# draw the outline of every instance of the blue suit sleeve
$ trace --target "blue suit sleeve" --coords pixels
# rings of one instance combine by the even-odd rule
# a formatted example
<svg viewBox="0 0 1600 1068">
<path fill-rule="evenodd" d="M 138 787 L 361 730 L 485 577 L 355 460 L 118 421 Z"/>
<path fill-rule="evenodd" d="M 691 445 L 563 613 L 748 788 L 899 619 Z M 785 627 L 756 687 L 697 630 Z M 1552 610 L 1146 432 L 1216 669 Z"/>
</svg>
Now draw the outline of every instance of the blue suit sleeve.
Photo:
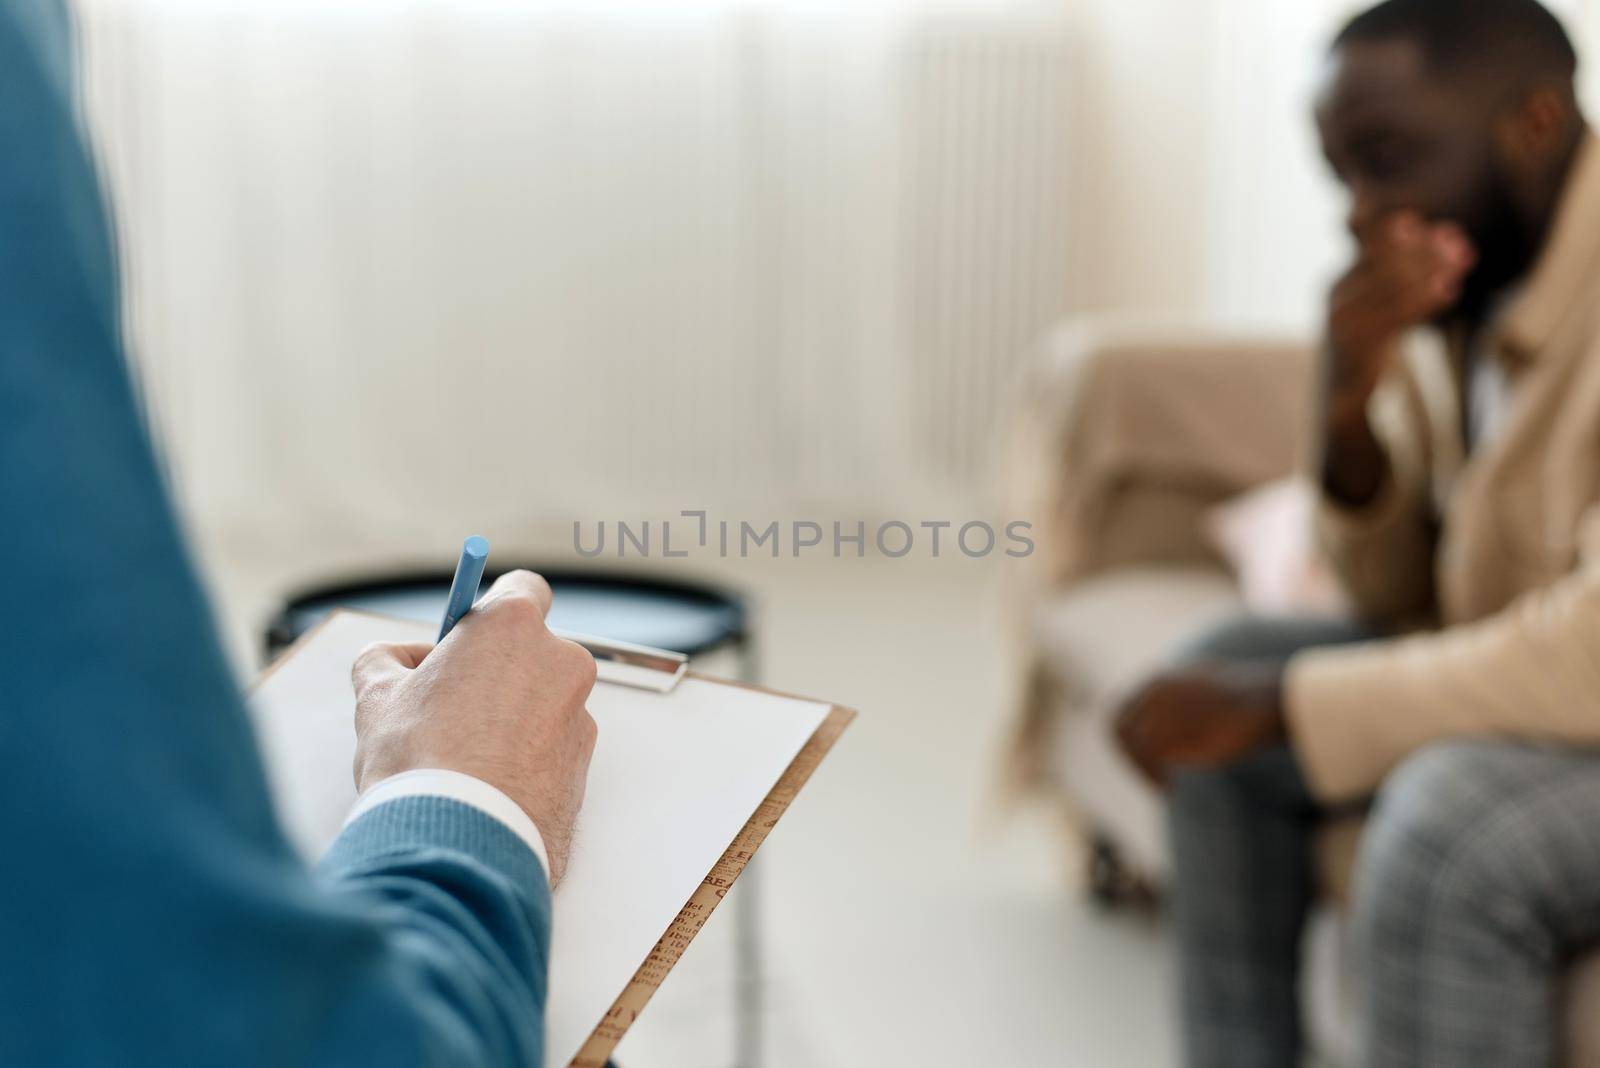
<svg viewBox="0 0 1600 1068">
<path fill-rule="evenodd" d="M 511 832 L 478 811 L 437 799 L 404 799 L 375 809 L 347 830 L 320 873 L 296 861 L 276 822 L 252 731 L 173 517 L 130 385 L 118 328 L 114 246 L 71 93 L 70 24 L 58 0 L 0 0 L 0 588 L 7 621 L 0 643 L 0 830 L 6 850 L 0 893 L 0 1065 L 538 1065 L 550 899 L 537 859 Z"/>
<path fill-rule="evenodd" d="M 550 900 L 543 868 L 528 846 L 505 825 L 473 807 L 444 797 L 411 797 L 389 802 L 364 814 L 341 834 L 319 867 L 333 891 L 383 919 L 387 934 L 407 963 L 402 978 L 411 1002 L 437 1012 L 431 1038 L 439 1045 L 429 1059 L 451 1064 L 523 1064 L 539 1062 L 550 924 Z"/>
</svg>

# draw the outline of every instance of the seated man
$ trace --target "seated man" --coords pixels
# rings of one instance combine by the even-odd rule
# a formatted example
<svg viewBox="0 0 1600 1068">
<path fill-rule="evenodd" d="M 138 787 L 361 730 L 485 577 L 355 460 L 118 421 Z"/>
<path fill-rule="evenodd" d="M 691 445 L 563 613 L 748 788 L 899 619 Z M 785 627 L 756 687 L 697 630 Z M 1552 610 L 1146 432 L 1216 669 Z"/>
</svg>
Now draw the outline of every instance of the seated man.
<svg viewBox="0 0 1600 1068">
<path fill-rule="evenodd" d="M 552 907 L 549 888 L 561 876 L 596 734 L 584 706 L 596 671 L 589 654 L 545 629 L 549 587 L 527 572 L 505 576 L 438 647 L 372 647 L 356 666 L 357 783 L 365 797 L 317 875 L 296 861 L 275 818 L 249 723 L 185 554 L 129 389 L 118 333 L 114 261 L 93 168 L 75 129 L 66 13 L 59 3 L 0 0 L 0 555 L 9 625 L 0 650 L 0 1032 L 0 1065 L 176 1066 L 539 1065 Z"/>
<path fill-rule="evenodd" d="M 1230 627 L 1129 699 L 1118 723 L 1124 749 L 1169 792 L 1185 1045 L 1191 1065 L 1285 1068 L 1303 1054 L 1297 1006 L 1298 941 L 1313 891 L 1308 839 L 1326 813 L 1372 805 L 1353 882 L 1367 1064 L 1549 1066 L 1559 1060 L 1558 978 L 1574 949 L 1600 938 L 1600 754 L 1582 747 L 1600 744 L 1600 574 L 1583 563 L 1600 499 L 1600 151 L 1574 101 L 1574 51 L 1556 20 L 1533 0 L 1388 0 L 1353 19 L 1334 41 L 1315 116 L 1327 160 L 1349 193 L 1356 260 L 1329 295 L 1321 433 L 1319 531 L 1360 615 L 1359 626 L 1251 623 Z"/>
</svg>

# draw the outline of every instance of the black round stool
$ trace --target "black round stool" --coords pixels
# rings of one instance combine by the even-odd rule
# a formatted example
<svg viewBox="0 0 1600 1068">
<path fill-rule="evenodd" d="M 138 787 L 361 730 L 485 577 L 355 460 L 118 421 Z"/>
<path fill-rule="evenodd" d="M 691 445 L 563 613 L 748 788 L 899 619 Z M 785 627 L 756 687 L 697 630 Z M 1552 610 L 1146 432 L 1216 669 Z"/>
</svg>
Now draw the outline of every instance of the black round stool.
<svg viewBox="0 0 1600 1068">
<path fill-rule="evenodd" d="M 707 584 L 612 573 L 533 568 L 551 585 L 554 596 L 548 622 L 553 628 L 668 650 L 694 658 L 729 648 L 738 654 L 740 679 L 754 682 L 753 648 L 745 599 L 732 591 Z M 404 574 L 311 587 L 290 598 L 270 622 L 265 635 L 265 651 L 269 661 L 334 610 L 344 608 L 435 624 L 442 616 L 453 574 L 449 571 Z M 505 568 L 485 573 L 484 589 L 503 572 Z"/>
</svg>

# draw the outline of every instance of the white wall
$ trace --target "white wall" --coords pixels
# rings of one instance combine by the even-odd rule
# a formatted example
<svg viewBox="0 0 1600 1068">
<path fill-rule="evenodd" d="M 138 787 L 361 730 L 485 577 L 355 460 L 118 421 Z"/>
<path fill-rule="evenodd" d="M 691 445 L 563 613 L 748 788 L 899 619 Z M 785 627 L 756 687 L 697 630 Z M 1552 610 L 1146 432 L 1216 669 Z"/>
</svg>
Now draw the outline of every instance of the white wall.
<svg viewBox="0 0 1600 1068">
<path fill-rule="evenodd" d="M 1192 308 L 1202 300 L 1207 215 L 1200 204 L 1206 186 L 1207 134 L 1212 58 L 1204 44 L 1213 35 L 1211 0 L 1175 3 L 1164 0 L 1087 0 L 1072 6 L 1077 65 L 1073 74 L 1074 106 L 1071 139 L 1071 299 L 1080 308 Z"/>
</svg>

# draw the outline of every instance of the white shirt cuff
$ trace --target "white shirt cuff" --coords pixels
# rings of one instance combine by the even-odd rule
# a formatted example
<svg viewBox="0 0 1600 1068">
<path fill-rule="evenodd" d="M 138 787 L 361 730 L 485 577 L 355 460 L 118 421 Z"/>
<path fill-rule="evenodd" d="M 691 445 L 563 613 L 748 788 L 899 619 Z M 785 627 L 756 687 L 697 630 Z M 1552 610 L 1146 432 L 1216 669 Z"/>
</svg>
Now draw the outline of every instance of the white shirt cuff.
<svg viewBox="0 0 1600 1068">
<path fill-rule="evenodd" d="M 413 769 L 382 780 L 371 786 L 358 797 L 345 822 L 346 826 L 379 805 L 406 797 L 421 796 L 443 797 L 461 802 L 481 811 L 503 824 L 525 842 L 539 860 L 548 881 L 550 868 L 546 847 L 537 826 L 524 810 L 499 789 L 473 776 L 445 769 Z"/>
</svg>

